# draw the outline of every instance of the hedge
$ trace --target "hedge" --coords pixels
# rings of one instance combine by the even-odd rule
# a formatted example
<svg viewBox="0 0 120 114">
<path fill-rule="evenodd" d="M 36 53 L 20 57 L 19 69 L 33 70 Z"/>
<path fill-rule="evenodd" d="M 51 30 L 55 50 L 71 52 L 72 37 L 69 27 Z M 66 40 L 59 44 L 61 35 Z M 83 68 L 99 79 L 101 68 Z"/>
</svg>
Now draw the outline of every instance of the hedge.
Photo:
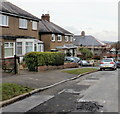
<svg viewBox="0 0 120 114">
<path fill-rule="evenodd" d="M 57 66 L 65 64 L 64 63 L 64 55 L 65 57 L 64 53 L 58 52 L 30 52 L 25 55 L 24 60 L 26 64 L 27 68 L 28 66 L 29 71 L 37 71 L 38 66 L 45 66 L 43 65 L 50 66 L 48 65 Z"/>
</svg>

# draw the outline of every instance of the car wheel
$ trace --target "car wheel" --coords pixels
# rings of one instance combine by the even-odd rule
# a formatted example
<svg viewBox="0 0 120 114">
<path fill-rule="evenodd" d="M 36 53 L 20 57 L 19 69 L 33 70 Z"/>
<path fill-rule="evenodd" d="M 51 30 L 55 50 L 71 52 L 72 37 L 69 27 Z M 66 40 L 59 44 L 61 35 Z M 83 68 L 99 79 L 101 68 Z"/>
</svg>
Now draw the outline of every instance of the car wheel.
<svg viewBox="0 0 120 114">
<path fill-rule="evenodd" d="M 101 71 L 104 69 L 100 68 L 100 72 Z"/>
</svg>

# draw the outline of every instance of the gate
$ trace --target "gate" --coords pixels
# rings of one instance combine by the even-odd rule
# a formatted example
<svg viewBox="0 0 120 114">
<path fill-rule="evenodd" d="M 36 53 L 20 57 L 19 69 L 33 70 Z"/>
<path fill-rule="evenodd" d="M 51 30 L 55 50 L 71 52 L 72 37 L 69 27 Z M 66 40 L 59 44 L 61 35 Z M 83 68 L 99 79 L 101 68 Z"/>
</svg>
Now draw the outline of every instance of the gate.
<svg viewBox="0 0 120 114">
<path fill-rule="evenodd" d="M 1 66 L 3 71 L 6 72 L 11 73 L 12 72 L 16 74 L 18 73 L 19 57 L 13 56 L 15 57 L 8 58 L 4 58 L 0 60 L 1 62 Z"/>
</svg>

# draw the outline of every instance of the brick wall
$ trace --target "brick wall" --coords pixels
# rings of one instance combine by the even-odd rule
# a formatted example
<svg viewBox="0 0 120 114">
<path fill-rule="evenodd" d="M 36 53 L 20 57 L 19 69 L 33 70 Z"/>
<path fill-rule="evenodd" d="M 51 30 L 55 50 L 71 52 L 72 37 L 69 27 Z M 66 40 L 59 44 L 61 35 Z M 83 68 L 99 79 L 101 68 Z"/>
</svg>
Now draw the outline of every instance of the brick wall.
<svg viewBox="0 0 120 114">
<path fill-rule="evenodd" d="M 55 49 L 57 45 L 58 46 L 62 46 L 66 44 L 70 44 L 73 42 L 67 41 L 69 42 L 65 42 L 65 37 L 66 36 L 62 35 L 62 41 L 58 42 L 60 41 L 57 41 L 57 35 L 55 35 L 55 41 L 51 41 L 52 39 L 52 34 L 42 34 L 41 37 L 41 39 L 44 43 L 45 47 L 45 51 L 49 51 L 51 49 Z"/>
<path fill-rule="evenodd" d="M 0 30 L 2 28 L 2 35 L 6 35 L 17 36 L 29 36 L 34 37 L 38 39 L 38 31 L 36 30 L 32 30 L 32 23 L 29 19 L 28 22 L 28 27 L 25 31 L 25 29 L 19 29 L 19 18 L 15 17 L 9 16 L 9 26 L 8 27 L 0 27 Z"/>
</svg>

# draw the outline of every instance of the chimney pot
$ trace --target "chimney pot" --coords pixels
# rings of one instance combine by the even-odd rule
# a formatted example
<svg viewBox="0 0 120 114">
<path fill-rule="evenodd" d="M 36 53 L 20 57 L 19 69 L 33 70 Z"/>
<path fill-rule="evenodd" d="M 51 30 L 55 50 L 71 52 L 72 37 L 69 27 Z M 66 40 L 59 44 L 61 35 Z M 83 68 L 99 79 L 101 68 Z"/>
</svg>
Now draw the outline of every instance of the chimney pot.
<svg viewBox="0 0 120 114">
<path fill-rule="evenodd" d="M 81 33 L 81 36 L 85 36 L 85 32 L 83 30 Z"/>
<path fill-rule="evenodd" d="M 49 14 L 42 14 L 41 19 L 46 20 L 49 22 L 50 22 L 50 18 Z"/>
</svg>

